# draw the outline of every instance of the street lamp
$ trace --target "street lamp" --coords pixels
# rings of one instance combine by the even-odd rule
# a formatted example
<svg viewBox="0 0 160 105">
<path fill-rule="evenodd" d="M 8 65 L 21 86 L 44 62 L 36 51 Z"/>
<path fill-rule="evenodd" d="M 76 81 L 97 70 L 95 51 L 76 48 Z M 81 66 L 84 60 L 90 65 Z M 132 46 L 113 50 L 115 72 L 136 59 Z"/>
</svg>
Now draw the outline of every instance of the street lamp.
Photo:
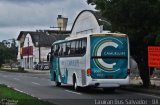
<svg viewBox="0 0 160 105">
<path fill-rule="evenodd" d="M 112 26 L 110 22 L 106 21 L 107 20 L 98 19 L 99 21 L 104 22 L 106 23 L 107 27 L 109 27 L 110 30 L 112 30 Z"/>
<path fill-rule="evenodd" d="M 106 24 L 110 26 L 111 26 L 111 23 L 105 20 L 99 19 L 98 20 L 100 21 L 108 23 Z"/>
</svg>

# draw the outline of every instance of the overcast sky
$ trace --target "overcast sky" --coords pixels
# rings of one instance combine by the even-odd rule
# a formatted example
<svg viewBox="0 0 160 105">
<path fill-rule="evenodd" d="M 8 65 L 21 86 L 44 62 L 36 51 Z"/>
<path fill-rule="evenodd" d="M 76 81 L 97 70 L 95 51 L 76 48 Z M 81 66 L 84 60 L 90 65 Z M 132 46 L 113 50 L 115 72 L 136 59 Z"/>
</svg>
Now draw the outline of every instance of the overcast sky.
<svg viewBox="0 0 160 105">
<path fill-rule="evenodd" d="M 87 9 L 92 9 L 93 11 L 93 7 L 87 4 L 86 0 L 0 0 L 0 41 L 9 39 L 13 38 L 17 38 L 20 31 L 28 31 L 40 29 L 51 29 L 48 27 L 52 26 L 56 26 L 57 25 L 56 20 L 58 15 L 60 14 L 64 16 L 69 18 L 68 23 L 68 29 L 71 27 L 74 21 L 74 20 L 79 13 L 81 11 Z"/>
</svg>

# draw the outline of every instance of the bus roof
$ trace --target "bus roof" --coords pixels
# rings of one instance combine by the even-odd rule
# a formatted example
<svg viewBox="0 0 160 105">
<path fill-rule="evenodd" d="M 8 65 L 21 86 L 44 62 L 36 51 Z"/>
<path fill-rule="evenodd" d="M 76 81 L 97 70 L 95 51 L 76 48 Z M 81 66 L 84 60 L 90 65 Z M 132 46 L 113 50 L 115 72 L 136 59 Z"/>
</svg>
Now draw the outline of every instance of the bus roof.
<svg viewBox="0 0 160 105">
<path fill-rule="evenodd" d="M 91 33 L 93 34 L 89 34 L 85 35 L 87 34 L 83 35 L 79 35 L 70 37 L 65 38 L 69 40 L 78 38 L 82 38 L 90 36 L 116 36 L 123 37 L 127 37 L 127 35 L 122 33 Z"/>
<path fill-rule="evenodd" d="M 61 43 L 67 41 L 65 40 L 57 40 L 59 41 L 55 41 L 52 45 L 57 43 Z"/>
<path fill-rule="evenodd" d="M 64 40 L 60 40 L 53 43 L 53 44 L 62 43 L 67 41 L 76 39 L 85 38 L 91 36 L 116 36 L 123 37 L 127 37 L 127 35 L 122 33 L 91 33 L 93 34 L 89 34 L 85 35 L 87 34 L 83 35 L 79 35 L 70 37 L 68 37 Z"/>
<path fill-rule="evenodd" d="M 94 33 L 90 36 L 116 36 L 123 37 L 127 37 L 127 35 L 122 33 Z"/>
</svg>

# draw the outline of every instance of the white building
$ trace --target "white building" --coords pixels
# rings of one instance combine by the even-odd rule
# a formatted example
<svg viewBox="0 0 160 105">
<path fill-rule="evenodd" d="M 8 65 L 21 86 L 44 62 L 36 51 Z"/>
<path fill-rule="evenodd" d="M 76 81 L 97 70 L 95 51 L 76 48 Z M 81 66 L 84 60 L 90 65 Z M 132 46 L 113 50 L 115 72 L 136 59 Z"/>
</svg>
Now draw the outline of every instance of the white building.
<svg viewBox="0 0 160 105">
<path fill-rule="evenodd" d="M 97 33 L 110 32 L 111 28 L 111 23 L 106 20 L 106 19 L 101 16 L 99 12 L 94 11 L 90 10 L 84 10 L 80 12 L 76 18 L 73 24 L 71 31 L 71 36 L 76 36 L 83 35 L 91 33 Z"/>
<path fill-rule="evenodd" d="M 64 39 L 69 35 L 70 31 L 61 31 L 61 32 L 58 30 L 45 30 L 43 31 L 38 32 L 36 31 L 21 31 L 17 39 L 19 44 L 18 53 L 18 54 L 17 58 L 20 63 L 20 66 L 26 68 L 32 69 L 34 64 L 38 64 L 36 63 L 47 61 L 47 55 L 50 51 L 52 43 L 55 41 Z"/>
</svg>

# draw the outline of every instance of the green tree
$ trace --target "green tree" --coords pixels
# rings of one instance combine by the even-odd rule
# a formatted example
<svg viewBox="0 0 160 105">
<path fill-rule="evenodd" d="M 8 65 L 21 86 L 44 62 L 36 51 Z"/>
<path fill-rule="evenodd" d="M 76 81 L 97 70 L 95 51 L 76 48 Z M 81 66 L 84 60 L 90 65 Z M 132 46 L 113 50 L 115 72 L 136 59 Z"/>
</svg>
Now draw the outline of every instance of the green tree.
<svg viewBox="0 0 160 105">
<path fill-rule="evenodd" d="M 143 83 L 143 86 L 148 87 L 150 84 L 149 71 L 148 67 L 147 46 L 150 45 L 154 45 L 154 42 L 158 33 L 160 33 L 160 20 L 159 22 L 160 16 L 160 0 L 87 0 L 88 3 L 94 5 L 96 5 L 95 9 L 99 10 L 103 17 L 104 17 L 110 21 L 112 25 L 112 31 L 117 31 L 128 34 L 128 35 L 130 39 L 130 45 L 131 55 L 134 57 L 138 64 L 140 71 L 140 75 L 142 79 Z M 151 40 L 150 38 L 147 42 L 145 39 L 146 35 L 147 37 L 148 35 L 152 35 Z"/>
<path fill-rule="evenodd" d="M 5 47 L 3 43 L 1 41 L 0 44 L 0 69 L 1 67 L 4 62 L 4 51 Z"/>
<path fill-rule="evenodd" d="M 9 41 L 5 40 L 4 39 L 1 43 L 0 41 L 0 67 L 3 65 L 1 64 L 8 63 L 12 69 L 11 65 L 12 67 L 13 63 L 15 63 L 17 58 L 18 48 L 16 45 L 16 43 L 15 39 L 12 39 L 12 40 L 11 44 Z"/>
</svg>

